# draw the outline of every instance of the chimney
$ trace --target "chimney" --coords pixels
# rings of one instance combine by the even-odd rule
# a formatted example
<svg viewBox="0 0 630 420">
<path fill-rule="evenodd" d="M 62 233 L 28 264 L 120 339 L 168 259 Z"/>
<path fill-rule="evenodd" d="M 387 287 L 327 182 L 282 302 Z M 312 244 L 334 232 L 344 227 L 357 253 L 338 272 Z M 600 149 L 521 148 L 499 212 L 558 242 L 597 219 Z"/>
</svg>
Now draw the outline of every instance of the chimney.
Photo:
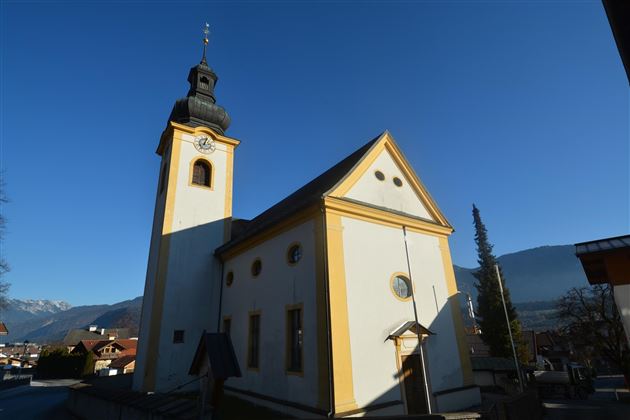
<svg viewBox="0 0 630 420">
<path fill-rule="evenodd" d="M 93 332 L 95 332 L 97 328 L 97 325 L 89 325 L 88 330 L 88 331 Z"/>
<path fill-rule="evenodd" d="M 101 330 L 100 334 L 103 335 L 105 334 L 105 328 L 101 328 Z"/>
</svg>

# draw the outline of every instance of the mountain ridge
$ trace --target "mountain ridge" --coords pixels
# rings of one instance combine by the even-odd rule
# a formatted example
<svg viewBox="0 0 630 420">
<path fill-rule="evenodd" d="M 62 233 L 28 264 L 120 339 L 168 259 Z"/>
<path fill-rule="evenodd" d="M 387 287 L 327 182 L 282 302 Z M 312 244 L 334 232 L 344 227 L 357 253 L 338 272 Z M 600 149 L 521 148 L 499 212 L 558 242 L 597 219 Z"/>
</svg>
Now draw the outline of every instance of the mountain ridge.
<svg viewBox="0 0 630 420">
<path fill-rule="evenodd" d="M 589 285 L 572 245 L 545 245 L 503 255 L 497 258 L 504 272 L 506 285 L 525 328 L 545 329 L 554 326 L 553 312 L 554 301 L 565 293 L 570 287 L 579 287 Z M 93 323 L 103 328 L 130 328 L 133 335 L 137 335 L 142 302 L 142 296 L 132 299 L 112 304 L 72 306 L 66 302 L 41 299 L 9 299 L 10 307 L 2 313 L 4 321 L 7 325 L 10 335 L 0 339 L 7 341 L 55 342 L 62 340 L 69 329 L 85 327 Z M 475 307 L 477 294 L 473 272 L 478 268 L 467 268 L 453 265 L 459 290 L 472 294 Z"/>
</svg>

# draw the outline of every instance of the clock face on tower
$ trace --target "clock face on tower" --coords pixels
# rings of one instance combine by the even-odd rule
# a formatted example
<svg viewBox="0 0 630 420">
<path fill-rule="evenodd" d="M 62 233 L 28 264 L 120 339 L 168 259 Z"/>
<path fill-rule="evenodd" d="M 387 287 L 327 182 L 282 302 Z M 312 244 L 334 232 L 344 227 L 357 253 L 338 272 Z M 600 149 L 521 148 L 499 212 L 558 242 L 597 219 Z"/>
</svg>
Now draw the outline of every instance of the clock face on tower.
<svg viewBox="0 0 630 420">
<path fill-rule="evenodd" d="M 214 140 L 206 136 L 202 135 L 195 138 L 194 145 L 197 150 L 202 153 L 208 154 L 214 152 L 216 148 L 216 145 Z"/>
</svg>

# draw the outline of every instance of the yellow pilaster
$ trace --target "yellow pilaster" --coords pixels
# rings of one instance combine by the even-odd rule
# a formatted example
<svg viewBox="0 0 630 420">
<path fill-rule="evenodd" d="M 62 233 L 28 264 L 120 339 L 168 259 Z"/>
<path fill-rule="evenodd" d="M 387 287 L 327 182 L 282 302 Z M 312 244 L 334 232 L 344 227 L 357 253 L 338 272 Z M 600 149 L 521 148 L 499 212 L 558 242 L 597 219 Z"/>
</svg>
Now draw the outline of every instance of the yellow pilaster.
<svg viewBox="0 0 630 420">
<path fill-rule="evenodd" d="M 352 362 L 349 327 L 347 296 L 346 285 L 341 216 L 326 212 L 326 221 L 327 253 L 330 310 L 330 321 L 332 356 L 332 369 L 335 413 L 350 411 L 357 408 L 354 396 Z"/>
<path fill-rule="evenodd" d="M 326 283 L 326 272 L 325 237 L 323 213 L 315 215 L 314 221 L 315 225 L 315 241 L 316 271 L 316 306 L 317 328 L 317 348 L 318 380 L 318 408 L 328 410 L 330 403 L 330 388 L 328 372 L 329 365 L 328 352 L 327 307 L 325 281 Z"/>
<path fill-rule="evenodd" d="M 158 351 L 160 336 L 160 330 L 163 310 L 164 298 L 170 248 L 170 235 L 172 231 L 176 190 L 179 167 L 181 140 L 181 134 L 175 130 L 171 142 L 171 152 L 169 160 L 169 169 L 164 212 L 164 216 L 158 256 L 158 264 L 154 288 L 151 316 L 149 330 L 145 376 L 142 391 L 153 391 L 155 387 L 157 366 Z"/>
<path fill-rule="evenodd" d="M 448 299 L 451 309 L 459 354 L 463 377 L 464 385 L 465 386 L 474 384 L 472 366 L 468 349 L 463 322 L 459 300 L 457 295 L 458 291 L 448 242 L 448 238 L 444 236 L 439 236 L 439 243 L 446 281 L 448 294 Z"/>
</svg>

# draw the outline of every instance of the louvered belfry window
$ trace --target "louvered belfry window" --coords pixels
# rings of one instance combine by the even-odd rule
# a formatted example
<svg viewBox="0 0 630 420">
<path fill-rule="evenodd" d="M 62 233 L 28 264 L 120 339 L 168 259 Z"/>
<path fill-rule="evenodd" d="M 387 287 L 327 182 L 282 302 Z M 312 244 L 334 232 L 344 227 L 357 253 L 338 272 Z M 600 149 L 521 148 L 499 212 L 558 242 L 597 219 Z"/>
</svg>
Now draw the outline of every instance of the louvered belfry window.
<svg viewBox="0 0 630 420">
<path fill-rule="evenodd" d="M 196 185 L 200 185 L 210 187 L 211 185 L 211 170 L 210 165 L 206 162 L 202 160 L 197 160 L 194 164 L 193 170 L 192 183 Z"/>
</svg>

